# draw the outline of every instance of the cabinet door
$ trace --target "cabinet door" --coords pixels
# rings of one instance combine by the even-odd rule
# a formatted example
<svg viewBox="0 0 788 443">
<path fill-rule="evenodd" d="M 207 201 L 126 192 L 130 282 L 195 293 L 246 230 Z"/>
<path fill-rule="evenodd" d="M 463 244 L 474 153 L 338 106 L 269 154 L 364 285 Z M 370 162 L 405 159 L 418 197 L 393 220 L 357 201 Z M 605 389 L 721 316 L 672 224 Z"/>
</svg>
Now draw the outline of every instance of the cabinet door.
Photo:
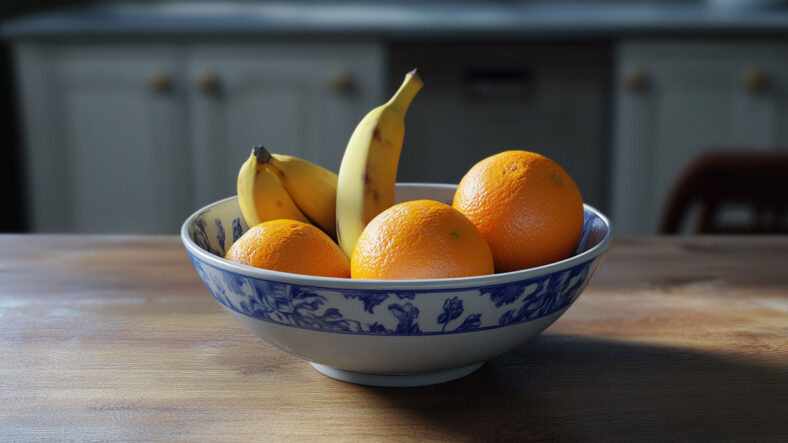
<svg viewBox="0 0 788 443">
<path fill-rule="evenodd" d="M 191 208 L 188 168 L 183 168 L 184 152 L 183 101 L 178 89 L 176 58 L 173 50 L 159 47 L 53 47 L 31 45 L 18 48 L 18 57 L 26 126 L 26 157 L 32 230 L 42 232 L 129 233 L 175 233 Z"/>
<path fill-rule="evenodd" d="M 195 192 L 199 203 L 203 204 L 235 194 L 237 170 L 255 145 L 263 145 L 272 152 L 295 155 L 337 171 L 348 140 L 357 123 L 371 108 L 380 104 L 382 97 L 382 49 L 377 45 L 305 45 L 279 43 L 254 46 L 207 46 L 195 48 L 188 55 L 189 96 L 192 113 L 192 140 Z"/>
<path fill-rule="evenodd" d="M 787 111 L 784 99 L 785 86 L 780 76 L 784 76 L 786 50 L 775 46 L 747 44 L 708 45 L 704 44 L 667 44 L 631 43 L 619 47 L 617 70 L 613 197 L 613 219 L 617 234 L 654 234 L 671 186 L 686 163 L 704 150 L 720 148 L 751 149 L 771 149 L 787 142 L 784 119 Z"/>
</svg>

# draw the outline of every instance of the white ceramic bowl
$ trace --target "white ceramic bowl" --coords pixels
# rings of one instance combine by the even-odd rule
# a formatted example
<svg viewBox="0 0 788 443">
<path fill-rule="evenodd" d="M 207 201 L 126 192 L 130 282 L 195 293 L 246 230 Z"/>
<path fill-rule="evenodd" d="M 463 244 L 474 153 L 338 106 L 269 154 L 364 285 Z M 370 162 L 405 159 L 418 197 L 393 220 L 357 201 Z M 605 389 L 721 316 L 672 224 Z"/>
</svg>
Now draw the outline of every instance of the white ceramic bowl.
<svg viewBox="0 0 788 443">
<path fill-rule="evenodd" d="M 188 218 L 181 229 L 181 237 L 196 270 L 214 297 L 226 311 L 251 332 L 284 351 L 309 361 L 318 371 L 335 378 L 356 383 L 387 386 L 415 386 L 449 381 L 473 372 L 484 362 L 505 352 L 534 337 L 557 319 L 573 303 L 598 269 L 612 237 L 609 220 L 591 206 L 585 206 L 585 220 L 582 237 L 574 255 L 566 260 L 535 268 L 485 276 L 448 279 L 384 281 L 380 280 L 355 280 L 308 276 L 253 268 L 222 259 L 227 248 L 247 229 L 236 198 L 231 197 L 204 207 Z M 397 202 L 427 198 L 450 203 L 456 186 L 436 184 L 397 184 Z"/>
</svg>

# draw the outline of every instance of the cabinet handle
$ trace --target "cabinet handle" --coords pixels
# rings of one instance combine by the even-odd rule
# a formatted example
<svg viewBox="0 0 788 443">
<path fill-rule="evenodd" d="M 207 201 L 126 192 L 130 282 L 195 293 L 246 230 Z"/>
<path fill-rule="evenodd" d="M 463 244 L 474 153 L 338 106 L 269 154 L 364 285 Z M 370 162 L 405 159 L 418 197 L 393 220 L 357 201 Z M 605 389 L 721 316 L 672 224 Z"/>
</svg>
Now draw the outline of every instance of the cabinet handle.
<svg viewBox="0 0 788 443">
<path fill-rule="evenodd" d="M 757 68 L 755 68 L 746 73 L 744 80 L 744 84 L 747 90 L 752 93 L 759 93 L 764 91 L 768 87 L 769 81 L 768 76 L 764 70 Z"/>
<path fill-rule="evenodd" d="M 220 90 L 220 82 L 218 76 L 211 72 L 206 73 L 197 78 L 197 86 L 199 90 L 205 94 L 211 94 L 209 95 L 217 94 Z"/>
<path fill-rule="evenodd" d="M 630 91 L 635 92 L 640 92 L 646 89 L 648 85 L 648 76 L 643 70 L 639 69 L 635 69 L 628 73 L 625 80 L 626 85 Z"/>
<path fill-rule="evenodd" d="M 344 71 L 336 74 L 331 78 L 330 82 L 332 87 L 336 92 L 344 94 L 351 92 L 355 87 L 355 81 L 353 77 L 350 73 Z"/>
<path fill-rule="evenodd" d="M 149 83 L 150 86 L 153 91 L 160 94 L 165 94 L 171 91 L 173 86 L 173 82 L 171 78 L 168 74 L 162 73 L 161 72 L 155 74 L 150 78 Z"/>
<path fill-rule="evenodd" d="M 475 66 L 468 69 L 463 73 L 463 83 L 464 95 L 473 100 L 492 101 L 524 101 L 530 99 L 534 94 L 536 80 L 535 67 L 524 64 L 519 66 Z"/>
</svg>

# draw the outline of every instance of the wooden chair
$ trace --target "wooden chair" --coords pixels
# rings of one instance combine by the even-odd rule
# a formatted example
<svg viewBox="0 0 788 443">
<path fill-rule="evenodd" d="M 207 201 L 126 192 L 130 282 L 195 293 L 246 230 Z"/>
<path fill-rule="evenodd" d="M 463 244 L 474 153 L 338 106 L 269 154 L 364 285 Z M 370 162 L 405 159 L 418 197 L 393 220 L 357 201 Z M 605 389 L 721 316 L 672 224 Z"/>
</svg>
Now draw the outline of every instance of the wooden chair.
<svg viewBox="0 0 788 443">
<path fill-rule="evenodd" d="M 694 232 L 698 234 L 716 233 L 737 234 L 762 234 L 773 233 L 788 234 L 788 152 L 742 151 L 709 151 L 699 156 L 684 169 L 672 188 L 660 221 L 659 232 L 665 234 L 674 234 L 678 232 L 684 218 L 695 203 L 700 206 L 695 223 Z M 744 205 L 750 209 L 751 215 L 749 223 L 731 225 L 719 219 L 720 210 L 727 204 Z"/>
</svg>

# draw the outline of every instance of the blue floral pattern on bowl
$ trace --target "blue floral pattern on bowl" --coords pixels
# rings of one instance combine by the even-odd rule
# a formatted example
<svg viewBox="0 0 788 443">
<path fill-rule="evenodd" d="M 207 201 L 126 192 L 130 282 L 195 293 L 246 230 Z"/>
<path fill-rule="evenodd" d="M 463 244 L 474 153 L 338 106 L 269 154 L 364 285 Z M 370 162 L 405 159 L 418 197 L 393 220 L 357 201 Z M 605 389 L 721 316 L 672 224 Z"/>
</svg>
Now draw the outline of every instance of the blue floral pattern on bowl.
<svg viewBox="0 0 788 443">
<path fill-rule="evenodd" d="M 568 307 L 580 294 L 601 260 L 601 256 L 594 257 L 566 269 L 511 283 L 455 289 L 393 290 L 366 290 L 293 284 L 244 275 L 213 265 L 189 252 L 193 265 L 215 299 L 227 309 L 263 321 L 292 327 L 347 334 L 410 336 L 417 335 L 456 334 L 524 323 L 554 314 Z M 194 217 L 188 227 L 188 235 L 199 247 L 221 258 L 227 249 L 248 227 L 241 216 L 222 218 L 223 214 L 236 215 L 241 211 L 204 211 Z M 575 253 L 581 253 L 598 244 L 607 233 L 607 225 L 593 212 L 586 209 L 583 233 Z M 231 226 L 231 237 L 225 231 L 225 226 Z M 221 204 L 238 204 L 233 200 Z"/>
<path fill-rule="evenodd" d="M 568 307 L 582 291 L 591 263 L 584 263 L 558 273 L 510 284 L 461 290 L 416 290 L 404 291 L 337 289 L 283 283 L 232 273 L 200 261 L 192 256 L 194 266 L 216 300 L 224 307 L 256 319 L 288 326 L 342 333 L 400 335 L 438 334 L 457 333 L 494 328 L 525 322 L 549 315 Z M 358 306 L 350 312 L 342 312 L 336 307 L 341 299 L 355 299 Z M 429 306 L 434 305 L 433 297 L 442 297 L 443 307 L 439 313 L 429 312 Z"/>
</svg>

